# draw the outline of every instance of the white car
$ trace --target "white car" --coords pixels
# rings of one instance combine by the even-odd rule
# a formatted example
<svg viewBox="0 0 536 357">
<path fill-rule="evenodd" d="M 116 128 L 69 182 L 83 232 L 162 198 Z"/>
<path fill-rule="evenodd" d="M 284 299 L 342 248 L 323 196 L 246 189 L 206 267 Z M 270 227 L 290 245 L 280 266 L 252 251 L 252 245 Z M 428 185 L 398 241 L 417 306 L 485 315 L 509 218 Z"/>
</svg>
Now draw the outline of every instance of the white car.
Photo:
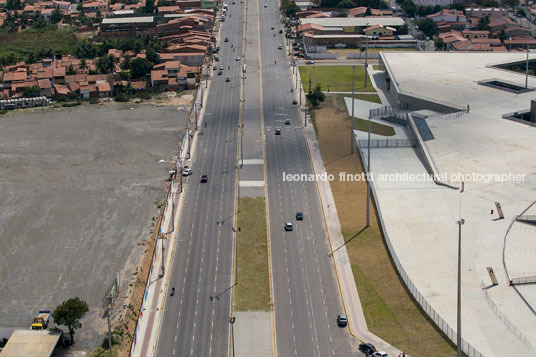
<svg viewBox="0 0 536 357">
<path fill-rule="evenodd" d="M 285 231 L 292 231 L 293 229 L 293 224 L 291 222 L 287 222 L 285 225 Z"/>
<path fill-rule="evenodd" d="M 236 56 L 235 59 L 235 61 L 240 61 L 240 57 L 238 56 Z"/>
<path fill-rule="evenodd" d="M 377 351 L 379 352 L 374 352 L 372 355 L 372 357 L 389 357 L 387 353 L 383 351 Z"/>
<path fill-rule="evenodd" d="M 182 176 L 188 176 L 192 174 L 193 173 L 192 169 L 186 168 L 188 169 L 184 169 L 182 173 Z"/>
</svg>

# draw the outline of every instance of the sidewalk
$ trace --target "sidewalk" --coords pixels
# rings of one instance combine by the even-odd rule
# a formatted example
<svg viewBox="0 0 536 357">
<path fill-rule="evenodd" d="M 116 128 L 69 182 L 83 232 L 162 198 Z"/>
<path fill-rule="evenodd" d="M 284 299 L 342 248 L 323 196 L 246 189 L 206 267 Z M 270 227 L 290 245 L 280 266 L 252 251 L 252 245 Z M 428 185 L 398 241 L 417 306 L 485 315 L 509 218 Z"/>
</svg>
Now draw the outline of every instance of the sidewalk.
<svg viewBox="0 0 536 357">
<path fill-rule="evenodd" d="M 330 185 L 328 181 L 317 181 L 317 185 L 319 192 L 330 243 L 334 258 L 338 281 L 342 297 L 345 310 L 348 318 L 350 331 L 353 336 L 362 342 L 370 342 L 379 350 L 383 350 L 391 356 L 398 356 L 401 352 L 377 336 L 368 331 L 366 322 L 354 279 L 350 261 L 347 252 L 342 234 L 335 204 Z M 322 174 L 326 172 L 318 144 L 311 119 L 300 109 L 300 114 L 302 121 L 306 120 L 304 130 L 315 174 Z M 302 94 L 301 103 L 305 103 L 305 93 L 302 87 L 301 92 L 297 89 L 303 84 L 299 75 L 298 77 L 298 85 L 295 89 Z"/>
<path fill-rule="evenodd" d="M 174 250 L 176 246 L 176 236 L 185 187 L 181 190 L 180 183 L 174 179 L 171 184 L 171 188 L 165 203 L 166 206 L 159 233 L 159 238 L 154 253 L 150 272 L 131 348 L 130 355 L 144 357 L 154 355 L 162 316 L 168 285 L 167 281 L 169 276 L 168 272 L 172 262 Z M 201 126 L 204 109 L 210 84 L 205 88 L 205 84 L 201 82 L 192 109 L 193 109 L 181 147 L 181 150 L 177 159 L 176 168 L 177 176 L 180 172 L 179 168 L 189 166 L 194 153 L 197 139 L 195 128 Z M 162 262 L 165 262 L 164 274 L 162 274 Z M 199 103 L 203 104 L 200 108 Z M 164 239 L 160 239 L 163 235 Z"/>
</svg>

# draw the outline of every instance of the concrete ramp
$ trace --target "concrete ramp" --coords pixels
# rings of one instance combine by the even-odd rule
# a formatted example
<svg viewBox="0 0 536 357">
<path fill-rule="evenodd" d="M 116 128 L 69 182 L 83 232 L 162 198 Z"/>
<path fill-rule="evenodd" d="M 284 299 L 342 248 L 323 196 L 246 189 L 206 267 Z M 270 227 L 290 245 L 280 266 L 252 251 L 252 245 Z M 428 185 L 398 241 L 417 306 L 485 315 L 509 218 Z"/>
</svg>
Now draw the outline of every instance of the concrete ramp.
<svg viewBox="0 0 536 357">
<path fill-rule="evenodd" d="M 526 215 L 520 215 L 515 219 L 518 221 L 536 224 L 536 214 L 530 214 Z"/>
<path fill-rule="evenodd" d="M 4 349 L 0 353 L 0 357 L 18 357 L 22 356 L 43 357 L 47 357 L 51 356 L 61 336 L 61 331 L 51 330 L 38 331 L 34 330 L 15 330 L 9 339 Z"/>
</svg>

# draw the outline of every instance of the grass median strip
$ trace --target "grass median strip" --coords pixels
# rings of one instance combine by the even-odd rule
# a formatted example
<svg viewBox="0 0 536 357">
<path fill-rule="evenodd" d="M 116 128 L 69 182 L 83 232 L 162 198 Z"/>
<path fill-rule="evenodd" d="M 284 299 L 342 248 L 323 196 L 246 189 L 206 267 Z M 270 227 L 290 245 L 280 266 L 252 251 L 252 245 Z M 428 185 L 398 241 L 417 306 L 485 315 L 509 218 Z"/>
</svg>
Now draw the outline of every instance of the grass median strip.
<svg viewBox="0 0 536 357">
<path fill-rule="evenodd" d="M 372 209 L 371 226 L 365 229 L 365 221 L 366 183 L 361 181 L 348 182 L 338 181 L 340 172 L 355 175 L 362 174 L 360 158 L 358 154 L 350 154 L 350 144 L 348 138 L 351 122 L 343 101 L 335 96 L 328 96 L 320 108 L 316 110 L 316 120 L 319 132 L 318 139 L 322 157 L 328 173 L 334 175 L 335 180 L 330 183 L 355 280 L 369 330 L 408 354 L 412 356 L 455 356 L 455 349 L 446 336 L 442 334 L 415 302 L 399 277 L 395 268 L 392 264 L 379 227 L 375 210 Z"/>
<path fill-rule="evenodd" d="M 266 220 L 265 201 L 264 197 L 255 197 L 251 198 L 241 198 L 240 203 L 238 217 L 238 226 L 240 230 L 237 234 L 236 254 L 237 272 L 236 280 L 237 284 L 234 297 L 234 305 L 236 311 L 269 311 L 270 307 L 270 296 L 268 262 L 268 254 Z"/>
</svg>

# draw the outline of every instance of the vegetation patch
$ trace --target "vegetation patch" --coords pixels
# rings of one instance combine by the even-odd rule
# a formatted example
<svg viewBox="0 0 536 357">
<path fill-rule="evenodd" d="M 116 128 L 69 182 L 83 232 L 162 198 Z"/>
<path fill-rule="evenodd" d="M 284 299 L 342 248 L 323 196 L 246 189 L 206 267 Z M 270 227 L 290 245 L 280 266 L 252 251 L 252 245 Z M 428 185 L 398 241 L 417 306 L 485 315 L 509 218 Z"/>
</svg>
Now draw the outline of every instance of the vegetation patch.
<svg viewBox="0 0 536 357">
<path fill-rule="evenodd" d="M 320 66 L 299 66 L 300 73 L 305 91 L 308 91 L 308 85 L 309 75 L 311 75 L 311 87 L 312 89 L 319 85 L 320 85 L 323 92 L 352 92 L 352 70 L 353 66 L 348 65 L 328 66 Z M 372 85 L 369 77 L 367 77 L 367 86 L 364 85 L 365 78 L 364 67 L 359 65 L 355 67 L 355 92 L 376 92 L 375 88 Z"/>
<path fill-rule="evenodd" d="M 257 197 L 253 198 L 241 198 L 240 201 L 238 217 L 238 224 L 239 230 L 236 234 L 236 262 L 237 266 L 236 277 L 236 284 L 234 294 L 234 306 L 237 311 L 269 311 L 270 307 L 270 298 L 268 254 L 265 201 L 264 197 Z"/>
<path fill-rule="evenodd" d="M 31 54 L 35 54 L 41 52 L 48 55 L 73 53 L 76 47 L 77 40 L 72 29 L 67 28 L 63 29 L 58 29 L 52 26 L 41 29 L 28 29 L 14 33 L 11 33 L 4 29 L 0 30 L 0 59 L 4 58 L 7 61 L 4 63 L 12 63 L 16 61 L 26 60 Z M 6 59 L 12 59 L 15 61 L 9 61 Z"/>
</svg>

